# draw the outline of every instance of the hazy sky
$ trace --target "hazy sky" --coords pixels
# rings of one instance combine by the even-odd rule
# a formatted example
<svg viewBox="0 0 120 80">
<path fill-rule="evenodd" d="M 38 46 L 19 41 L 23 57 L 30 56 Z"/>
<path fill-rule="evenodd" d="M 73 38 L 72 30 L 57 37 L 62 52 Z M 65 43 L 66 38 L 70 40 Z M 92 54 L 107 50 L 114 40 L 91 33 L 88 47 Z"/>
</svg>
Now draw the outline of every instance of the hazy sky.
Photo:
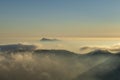
<svg viewBox="0 0 120 80">
<path fill-rule="evenodd" d="M 98 37 L 111 37 L 120 36 L 120 0 L 0 0 L 0 35 L 1 37 L 5 37 L 18 36 L 16 37 L 23 36 L 58 36 L 81 37 L 92 37 L 90 36 Z"/>
</svg>

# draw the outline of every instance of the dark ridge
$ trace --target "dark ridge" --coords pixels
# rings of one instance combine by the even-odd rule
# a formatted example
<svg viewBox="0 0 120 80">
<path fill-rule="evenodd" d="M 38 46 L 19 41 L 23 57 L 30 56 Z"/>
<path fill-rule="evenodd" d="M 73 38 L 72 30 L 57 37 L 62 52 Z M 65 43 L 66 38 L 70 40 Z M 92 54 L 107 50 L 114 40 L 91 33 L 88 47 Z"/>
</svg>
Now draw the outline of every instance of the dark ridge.
<svg viewBox="0 0 120 80">
<path fill-rule="evenodd" d="M 57 39 L 51 39 L 47 38 L 43 38 L 39 41 L 60 41 Z"/>
<path fill-rule="evenodd" d="M 114 55 L 112 53 L 106 50 L 95 50 L 93 51 L 92 51 L 86 54 L 87 55 L 95 56 L 100 55 Z"/>
<path fill-rule="evenodd" d="M 120 52 L 116 52 L 118 53 L 115 53 L 115 55 L 120 57 Z"/>
<path fill-rule="evenodd" d="M 0 45 L 0 51 L 3 52 L 10 52 L 8 53 L 13 52 L 25 52 L 30 51 L 30 52 L 35 50 L 36 48 L 37 47 L 33 45 L 29 45 L 19 44 L 11 44 L 7 45 Z"/>
<path fill-rule="evenodd" d="M 44 54 L 48 54 L 46 55 L 51 54 L 58 55 L 71 56 L 78 55 L 76 53 L 65 50 L 53 50 L 55 49 L 48 50 L 42 49 L 40 50 L 35 50 L 34 53 Z"/>
</svg>

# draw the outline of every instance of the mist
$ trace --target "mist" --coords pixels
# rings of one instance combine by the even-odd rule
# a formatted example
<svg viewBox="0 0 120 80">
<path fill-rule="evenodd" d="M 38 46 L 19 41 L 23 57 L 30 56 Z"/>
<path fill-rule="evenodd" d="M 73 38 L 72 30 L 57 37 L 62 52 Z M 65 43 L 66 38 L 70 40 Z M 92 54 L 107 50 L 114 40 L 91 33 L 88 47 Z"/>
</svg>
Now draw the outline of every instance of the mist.
<svg viewBox="0 0 120 80">
<path fill-rule="evenodd" d="M 62 50 L 64 51 L 58 50 L 46 50 L 44 51 L 40 50 L 36 52 L 25 52 L 7 53 L 1 52 L 0 55 L 0 80 L 107 80 L 103 78 L 109 73 L 112 73 L 112 71 L 116 70 L 120 64 L 119 63 L 120 61 L 119 56 L 115 55 L 105 55 L 103 50 L 102 54 L 103 53 L 102 55 L 100 51 L 99 53 L 101 54 L 94 55 L 93 53 L 97 53 L 96 51 L 94 52 L 89 53 L 89 56 L 88 54 L 82 55 L 74 53 L 72 53 Z M 60 52 L 64 52 L 65 53 L 61 55 L 60 56 Z M 65 54 L 69 54 L 67 55 L 63 55 Z M 110 79 L 108 80 L 112 80 L 114 79 Z M 101 76 L 103 77 L 98 77 Z"/>
<path fill-rule="evenodd" d="M 43 56 L 44 55 L 40 56 L 39 54 L 25 53 L 20 54 L 22 53 L 10 54 L 5 54 L 1 53 L 0 58 L 0 80 L 71 80 L 77 76 L 78 74 L 79 73 L 83 71 L 84 69 L 85 71 L 85 65 L 81 64 L 83 63 L 77 63 L 79 62 L 75 60 L 73 61 L 67 58 L 63 57 L 64 58 L 52 56 L 47 55 Z M 79 70 L 80 69 L 82 70 Z"/>
</svg>

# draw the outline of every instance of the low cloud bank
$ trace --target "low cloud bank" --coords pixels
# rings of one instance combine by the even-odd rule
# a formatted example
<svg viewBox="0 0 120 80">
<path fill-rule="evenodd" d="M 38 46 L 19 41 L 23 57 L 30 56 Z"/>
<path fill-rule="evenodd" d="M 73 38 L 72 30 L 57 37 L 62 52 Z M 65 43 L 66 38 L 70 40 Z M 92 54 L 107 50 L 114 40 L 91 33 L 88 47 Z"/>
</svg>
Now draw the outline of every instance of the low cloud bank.
<svg viewBox="0 0 120 80">
<path fill-rule="evenodd" d="M 114 53 L 115 51 L 115 53 L 120 52 L 120 44 L 114 44 L 116 45 L 108 46 L 84 46 L 80 48 L 80 51 L 83 52 L 89 52 L 97 50 L 106 50 Z"/>
</svg>

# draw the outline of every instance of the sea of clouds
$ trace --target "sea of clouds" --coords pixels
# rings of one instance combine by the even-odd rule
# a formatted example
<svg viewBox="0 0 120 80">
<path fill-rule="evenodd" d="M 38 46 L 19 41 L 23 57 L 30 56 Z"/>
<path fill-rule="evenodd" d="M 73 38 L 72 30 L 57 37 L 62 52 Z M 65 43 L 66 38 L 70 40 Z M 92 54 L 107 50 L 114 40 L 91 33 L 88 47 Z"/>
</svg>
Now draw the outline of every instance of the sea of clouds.
<svg viewBox="0 0 120 80">
<path fill-rule="evenodd" d="M 64 55 L 57 55 L 57 53 L 59 53 L 59 49 L 58 52 L 56 51 L 56 55 L 55 55 L 50 52 L 50 53 L 46 55 L 46 53 L 44 56 L 44 52 L 41 56 L 41 53 L 35 53 L 36 50 L 38 50 L 37 45 L 25 44 L 10 44 L 8 45 L 1 45 L 0 48 L 0 80 L 119 80 L 120 78 L 119 76 L 120 72 L 119 73 L 120 67 L 120 59 L 119 54 L 117 55 L 111 54 L 113 55 L 106 55 L 104 51 L 104 49 L 106 50 L 115 50 L 119 51 L 119 50 L 116 44 L 116 49 L 113 45 L 112 47 L 108 48 L 91 47 L 84 48 L 86 47 L 80 48 L 83 50 L 88 49 L 88 48 L 93 50 L 94 48 L 95 52 L 92 51 L 93 54 L 92 55 L 85 54 L 85 55 L 73 53 L 75 55 L 70 56 Z M 99 52 L 95 51 L 98 50 L 99 48 Z M 96 53 L 100 53 L 96 55 L 93 55 L 96 54 Z M 89 52 L 89 54 L 91 54 L 91 52 Z M 70 55 L 72 54 L 66 53 Z M 100 54 L 103 53 L 102 55 Z M 112 48 L 113 46 L 113 49 Z"/>
</svg>

